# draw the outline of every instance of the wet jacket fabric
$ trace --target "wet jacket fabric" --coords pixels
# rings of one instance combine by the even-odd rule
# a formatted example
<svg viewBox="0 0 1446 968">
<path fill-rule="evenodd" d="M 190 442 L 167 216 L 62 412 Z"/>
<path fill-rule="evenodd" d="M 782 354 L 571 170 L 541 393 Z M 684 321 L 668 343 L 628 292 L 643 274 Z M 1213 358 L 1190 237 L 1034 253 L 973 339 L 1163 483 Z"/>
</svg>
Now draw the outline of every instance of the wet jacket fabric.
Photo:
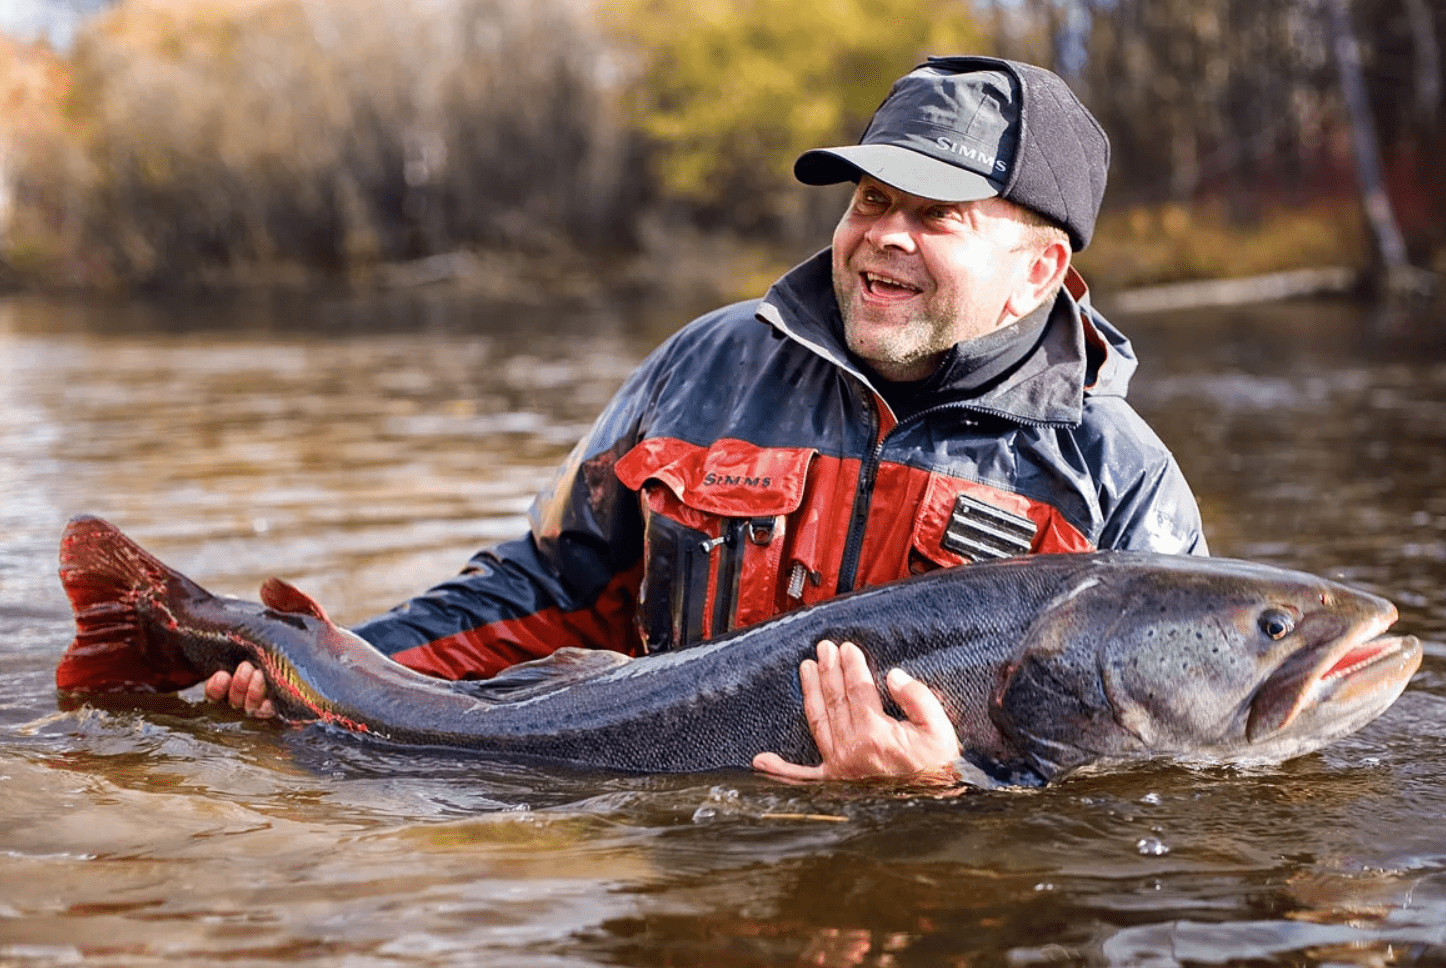
<svg viewBox="0 0 1446 968">
<path fill-rule="evenodd" d="M 785 275 L 761 300 L 728 306 L 691 322 L 652 353 L 626 382 L 532 507 L 528 536 L 478 553 L 462 574 L 355 630 L 405 665 L 446 678 L 483 677 L 564 646 L 610 648 L 634 654 L 686 646 L 844 592 L 932 569 L 1010 554 L 1118 549 L 1206 554 L 1197 505 L 1171 453 L 1124 399 L 1136 362 L 1128 340 L 1088 305 L 1077 275 L 1058 297 L 1031 351 L 983 388 L 965 378 L 938 380 L 901 420 L 845 351 L 827 250 Z"/>
</svg>

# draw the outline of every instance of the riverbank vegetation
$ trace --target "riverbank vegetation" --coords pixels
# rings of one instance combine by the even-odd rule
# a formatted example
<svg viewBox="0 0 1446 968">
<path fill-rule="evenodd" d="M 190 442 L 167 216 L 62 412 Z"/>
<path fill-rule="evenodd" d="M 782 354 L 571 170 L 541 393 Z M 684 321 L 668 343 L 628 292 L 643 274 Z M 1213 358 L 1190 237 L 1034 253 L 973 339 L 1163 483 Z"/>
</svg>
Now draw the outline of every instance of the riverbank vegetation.
<svg viewBox="0 0 1446 968">
<path fill-rule="evenodd" d="M 63 55 L 35 46 L 0 53 L 0 285 L 85 288 L 295 284 L 399 285 L 448 278 L 499 288 L 620 288 L 714 287 L 722 296 L 751 293 L 776 270 L 825 242 L 842 196 L 793 184 L 791 158 L 810 145 L 853 142 L 890 81 L 928 53 L 965 50 L 1031 59 L 1063 72 L 1102 120 L 1115 145 L 1111 187 L 1096 243 L 1081 261 L 1098 289 L 1334 263 L 1365 268 L 1376 258 L 1354 175 L 1351 128 L 1320 0 L 1133 0 L 1013 3 L 949 0 L 715 0 L 621 0 L 595 5 L 579 0 L 125 0 L 92 22 Z M 1414 264 L 1446 272 L 1446 184 L 1438 175 L 1446 137 L 1440 52 L 1446 17 L 1426 0 L 1354 0 L 1352 10 L 1388 197 Z"/>
</svg>

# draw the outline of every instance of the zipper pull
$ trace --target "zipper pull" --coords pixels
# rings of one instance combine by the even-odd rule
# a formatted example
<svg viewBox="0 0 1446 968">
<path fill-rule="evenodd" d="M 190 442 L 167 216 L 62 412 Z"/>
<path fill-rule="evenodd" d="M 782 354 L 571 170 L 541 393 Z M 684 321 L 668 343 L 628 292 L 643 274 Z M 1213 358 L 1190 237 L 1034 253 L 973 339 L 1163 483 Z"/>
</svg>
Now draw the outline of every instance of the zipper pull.
<svg viewBox="0 0 1446 968">
<path fill-rule="evenodd" d="M 700 547 L 704 554 L 709 554 L 718 547 L 728 542 L 728 535 L 726 534 L 700 542 Z"/>
<path fill-rule="evenodd" d="M 801 562 L 795 561 L 792 567 L 786 592 L 787 596 L 792 599 L 801 599 L 806 580 L 815 586 L 820 584 L 822 576 L 819 572 L 811 571 Z"/>
</svg>

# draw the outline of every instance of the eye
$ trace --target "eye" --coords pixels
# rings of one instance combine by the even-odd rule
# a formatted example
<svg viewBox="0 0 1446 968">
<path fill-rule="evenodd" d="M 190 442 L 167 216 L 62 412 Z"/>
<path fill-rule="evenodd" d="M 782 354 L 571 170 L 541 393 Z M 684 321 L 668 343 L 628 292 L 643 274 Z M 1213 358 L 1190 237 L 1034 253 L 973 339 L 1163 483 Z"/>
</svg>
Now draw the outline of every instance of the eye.
<svg viewBox="0 0 1446 968">
<path fill-rule="evenodd" d="M 1272 607 L 1262 613 L 1258 622 L 1261 631 L 1273 640 L 1279 640 L 1294 630 L 1295 626 L 1295 618 L 1286 611 Z"/>
<path fill-rule="evenodd" d="M 946 222 L 958 219 L 960 216 L 960 208 L 956 205 L 940 205 L 929 210 L 928 216 L 932 221 L 939 222 Z"/>
<path fill-rule="evenodd" d="M 887 206 L 888 200 L 879 190 L 871 188 L 865 188 L 860 190 L 857 196 L 857 204 L 862 208 L 879 208 Z"/>
</svg>

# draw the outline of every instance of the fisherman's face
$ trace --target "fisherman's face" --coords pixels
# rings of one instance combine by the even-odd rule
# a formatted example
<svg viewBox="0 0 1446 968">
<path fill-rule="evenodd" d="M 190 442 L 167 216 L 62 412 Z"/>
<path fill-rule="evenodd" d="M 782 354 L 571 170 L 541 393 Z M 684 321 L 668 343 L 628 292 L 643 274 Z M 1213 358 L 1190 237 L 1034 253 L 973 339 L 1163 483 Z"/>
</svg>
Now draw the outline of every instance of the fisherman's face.
<svg viewBox="0 0 1446 968">
<path fill-rule="evenodd" d="M 969 202 L 939 202 L 904 192 L 864 175 L 833 235 L 833 279 L 849 349 L 887 380 L 920 380 L 930 375 L 953 344 L 985 335 L 1031 312 L 1039 303 L 1036 262 L 1044 245 L 1018 217 L 1020 208 L 998 197 Z"/>
</svg>

